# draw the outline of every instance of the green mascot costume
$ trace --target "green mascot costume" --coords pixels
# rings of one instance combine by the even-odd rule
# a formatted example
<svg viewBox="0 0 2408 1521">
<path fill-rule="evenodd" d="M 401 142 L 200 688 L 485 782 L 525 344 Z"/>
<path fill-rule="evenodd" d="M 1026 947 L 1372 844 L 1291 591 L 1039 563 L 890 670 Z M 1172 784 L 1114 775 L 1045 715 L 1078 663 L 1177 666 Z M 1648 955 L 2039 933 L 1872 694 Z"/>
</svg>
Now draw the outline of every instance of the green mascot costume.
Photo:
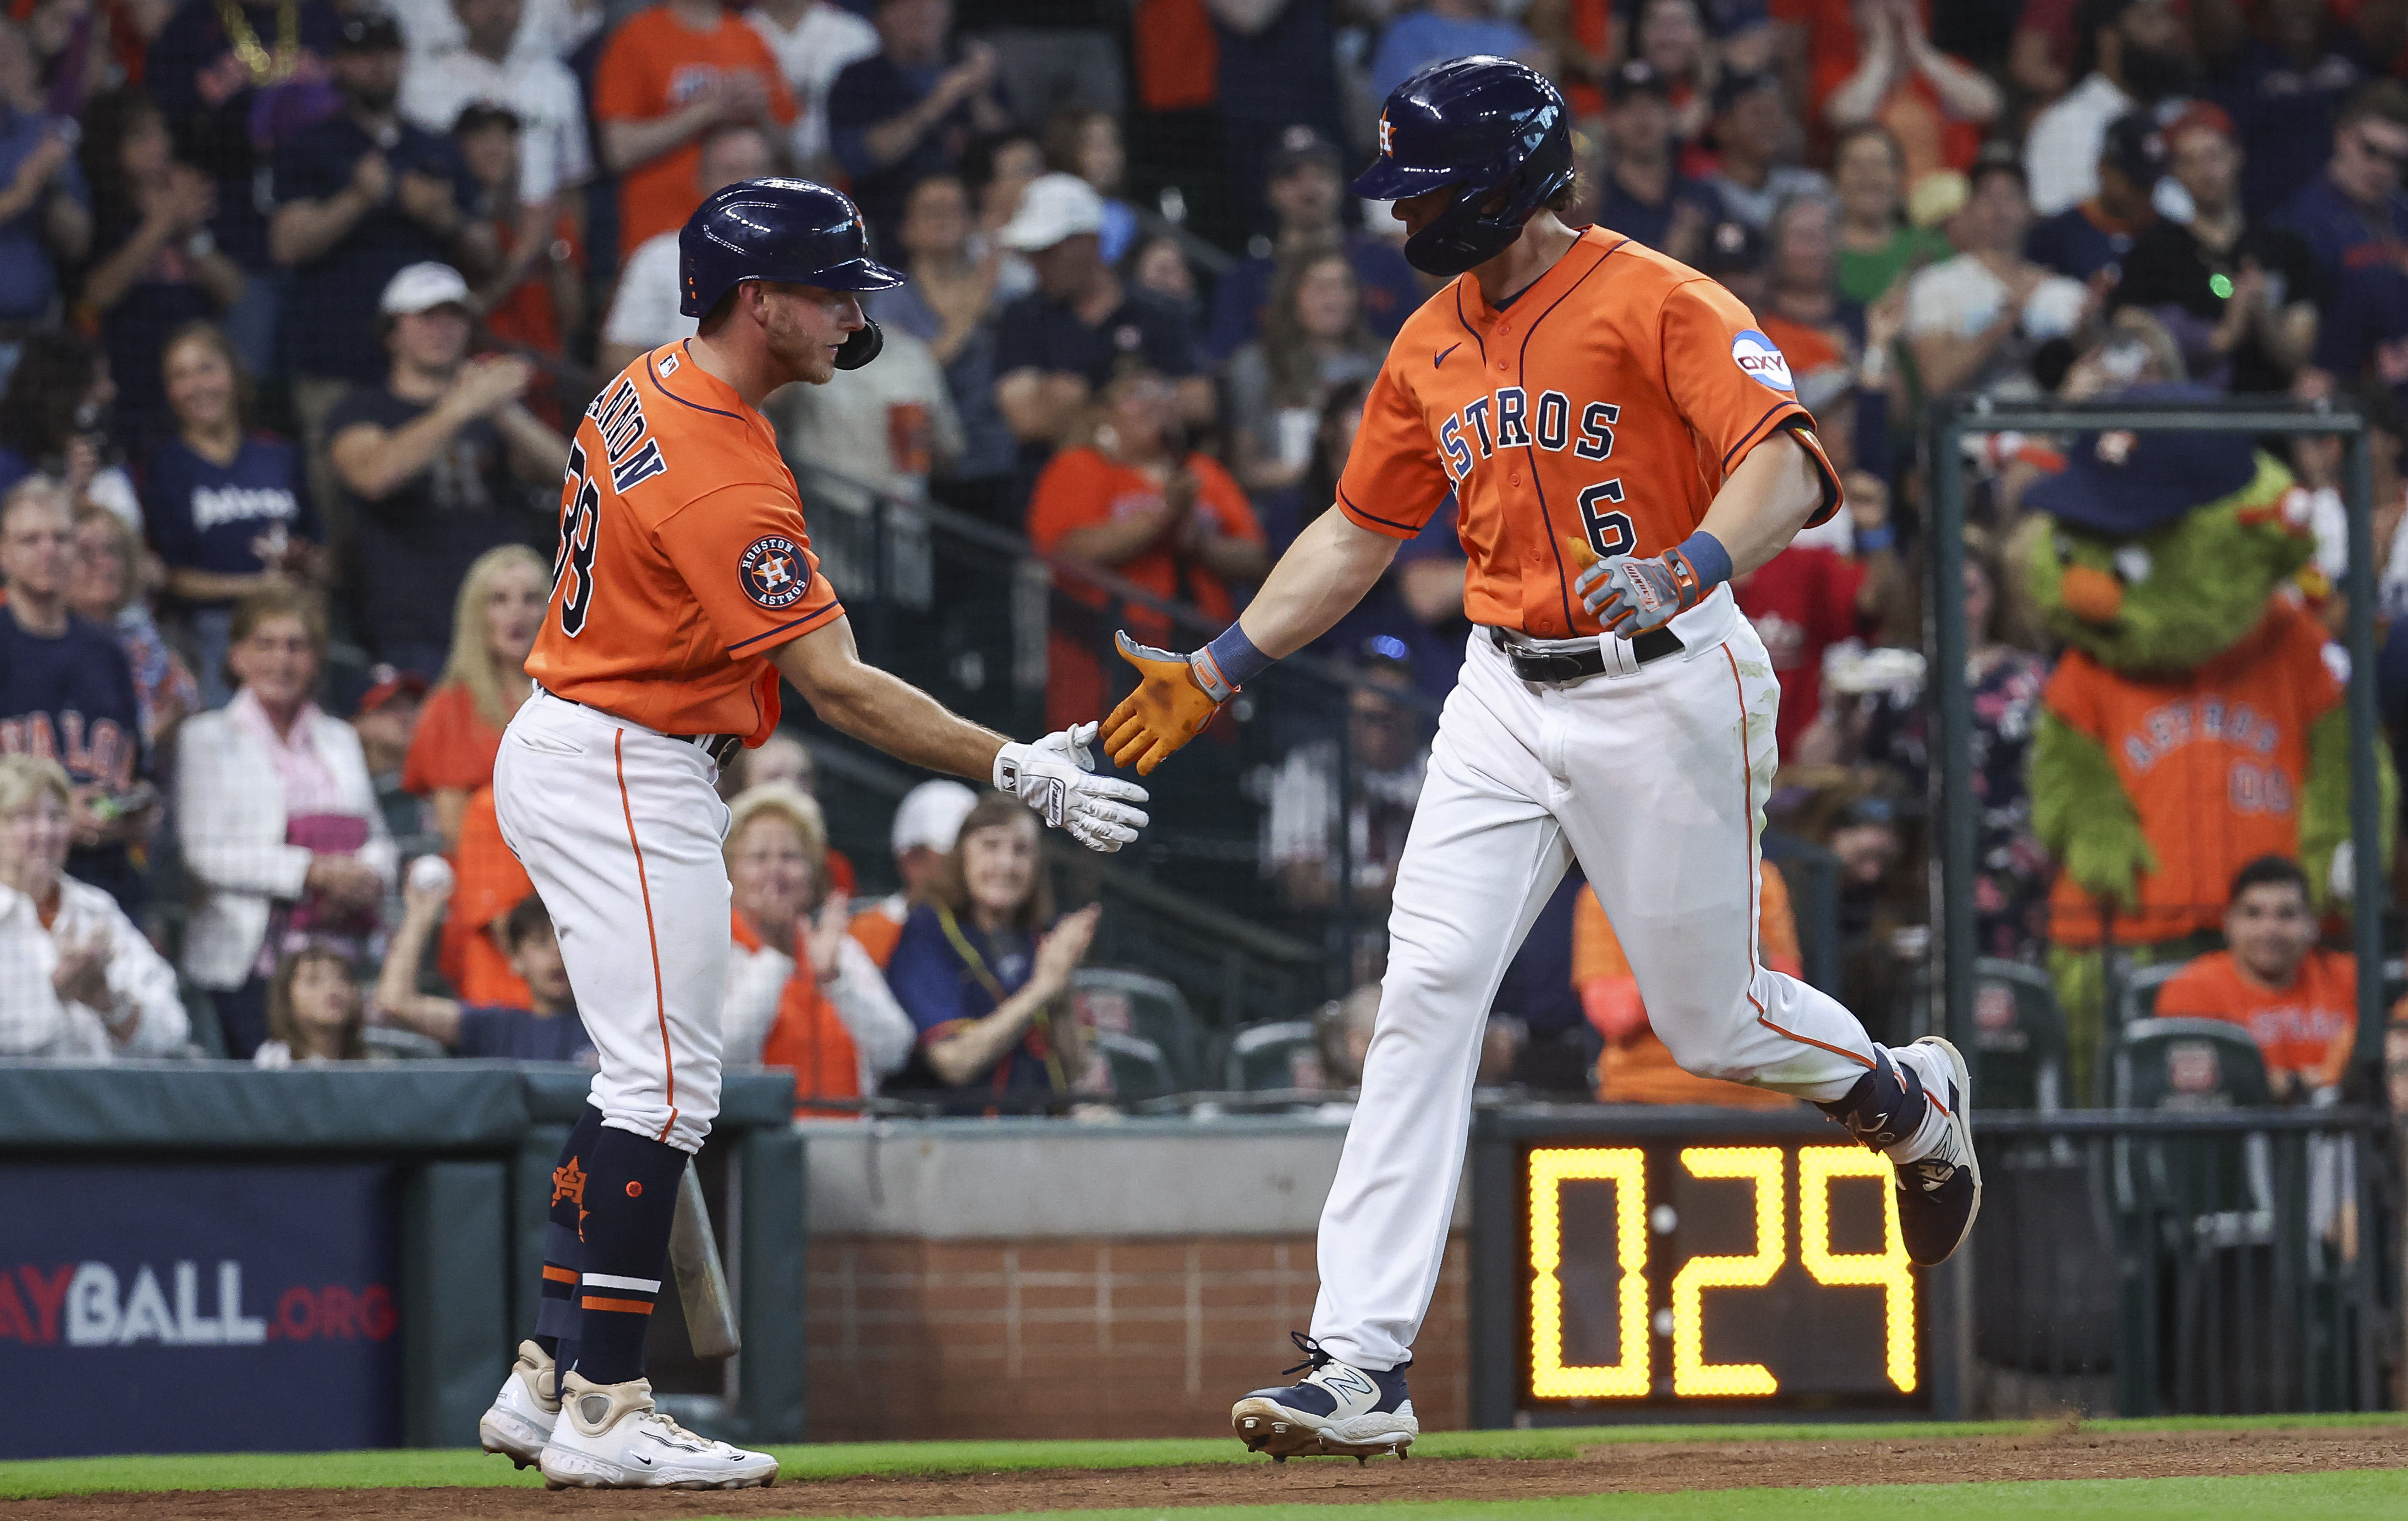
<svg viewBox="0 0 2408 1521">
<path fill-rule="evenodd" d="M 2106 432 L 2077 439 L 2064 472 L 2032 487 L 2025 501 L 2054 523 L 2030 559 L 2031 585 L 2051 630 L 2069 646 L 2046 686 L 2030 765 L 2034 827 L 2059 867 L 2050 903 L 2051 966 L 2069 1021 L 2075 1093 L 2104 1103 L 2092 1077 L 2103 1032 L 2106 945 L 2113 943 L 2133 968 L 2186 957 L 2214 944 L 2230 881 L 2243 863 L 2270 853 L 2299 858 L 2320 897 L 2328 896 L 2336 853 L 2348 839 L 2349 764 L 2343 657 L 2291 584 L 2314 553 L 2305 497 L 2286 469 L 2243 435 Z M 2387 756 L 2382 757 L 2386 856 L 2395 786 Z"/>
</svg>

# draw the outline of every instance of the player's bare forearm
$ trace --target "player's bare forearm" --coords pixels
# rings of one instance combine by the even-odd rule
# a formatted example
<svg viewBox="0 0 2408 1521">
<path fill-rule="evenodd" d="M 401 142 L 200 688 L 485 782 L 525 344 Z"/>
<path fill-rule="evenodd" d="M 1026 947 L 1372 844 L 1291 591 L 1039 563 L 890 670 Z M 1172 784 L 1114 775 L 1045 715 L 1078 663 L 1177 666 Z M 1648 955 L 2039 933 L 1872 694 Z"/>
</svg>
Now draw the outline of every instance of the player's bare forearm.
<svg viewBox="0 0 2408 1521">
<path fill-rule="evenodd" d="M 1240 620 L 1247 639 L 1267 656 L 1284 657 L 1326 633 L 1374 586 L 1395 558 L 1401 541 L 1356 525 L 1334 506 L 1308 525 L 1276 564 Z"/>
<path fill-rule="evenodd" d="M 1808 448 L 1784 430 L 1777 438 L 1766 439 L 1745 456 L 1713 501 L 1700 527 L 1719 540 L 1731 558 L 1733 574 L 1744 574 L 1762 566 L 1787 546 L 1822 504 L 1825 480 Z"/>
<path fill-rule="evenodd" d="M 840 617 L 834 623 L 786 643 L 769 657 L 781 675 L 799 691 L 820 718 L 847 734 L 909 764 L 988 784 L 1005 737 L 951 712 L 930 696 L 899 678 L 861 662 L 848 619 Z"/>
</svg>

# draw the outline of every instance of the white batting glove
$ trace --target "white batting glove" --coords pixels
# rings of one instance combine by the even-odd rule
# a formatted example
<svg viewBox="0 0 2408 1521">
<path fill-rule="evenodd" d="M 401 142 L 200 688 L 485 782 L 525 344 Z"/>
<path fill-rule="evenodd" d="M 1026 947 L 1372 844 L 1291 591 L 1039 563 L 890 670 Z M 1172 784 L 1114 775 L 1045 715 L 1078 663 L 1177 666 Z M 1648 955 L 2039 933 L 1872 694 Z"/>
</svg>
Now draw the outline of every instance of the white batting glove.
<svg viewBox="0 0 2408 1521">
<path fill-rule="evenodd" d="M 1062 828 L 1088 849 L 1110 854 L 1135 839 L 1150 819 L 1139 806 L 1149 799 L 1146 790 L 1133 782 L 1091 774 L 1093 763 L 1088 748 L 1099 725 L 1090 723 L 1048 735 L 1032 744 L 1006 743 L 996 758 L 993 781 L 996 788 L 1013 795 L 1041 816 L 1048 825 Z"/>
</svg>

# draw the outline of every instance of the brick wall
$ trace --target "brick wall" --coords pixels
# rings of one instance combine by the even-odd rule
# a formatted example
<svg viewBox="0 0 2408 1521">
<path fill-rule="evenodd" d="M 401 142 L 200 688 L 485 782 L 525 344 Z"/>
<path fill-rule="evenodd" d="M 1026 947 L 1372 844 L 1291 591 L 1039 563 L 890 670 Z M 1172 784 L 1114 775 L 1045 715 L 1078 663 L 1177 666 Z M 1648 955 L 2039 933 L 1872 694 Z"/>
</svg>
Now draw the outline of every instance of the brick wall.
<svg viewBox="0 0 2408 1521">
<path fill-rule="evenodd" d="M 811 1239 L 806 1299 L 810 1436 L 818 1441 L 1193 1436 L 1226 1435 L 1230 1403 L 1297 1360 L 1286 1332 L 1307 1327 L 1317 1284 L 1311 1237 L 948 1241 L 836 1236 Z M 1411 1382 L 1417 1413 L 1424 1429 L 1460 1428 L 1467 1418 L 1467 1248 L 1460 1234 L 1451 1241 Z"/>
</svg>

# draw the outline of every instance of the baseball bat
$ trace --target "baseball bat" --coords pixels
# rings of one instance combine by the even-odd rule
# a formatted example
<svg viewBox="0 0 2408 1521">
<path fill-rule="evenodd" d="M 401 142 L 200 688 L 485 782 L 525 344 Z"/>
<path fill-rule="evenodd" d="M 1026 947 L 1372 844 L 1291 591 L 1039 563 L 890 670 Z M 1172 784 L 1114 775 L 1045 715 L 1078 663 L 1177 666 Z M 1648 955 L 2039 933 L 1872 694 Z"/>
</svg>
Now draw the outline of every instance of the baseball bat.
<svg viewBox="0 0 2408 1521">
<path fill-rule="evenodd" d="M 724 1358 L 740 1351 L 741 1343 L 724 1274 L 695 1168 L 689 1158 L 679 1184 L 668 1254 L 694 1355 L 700 1359 Z"/>
</svg>

